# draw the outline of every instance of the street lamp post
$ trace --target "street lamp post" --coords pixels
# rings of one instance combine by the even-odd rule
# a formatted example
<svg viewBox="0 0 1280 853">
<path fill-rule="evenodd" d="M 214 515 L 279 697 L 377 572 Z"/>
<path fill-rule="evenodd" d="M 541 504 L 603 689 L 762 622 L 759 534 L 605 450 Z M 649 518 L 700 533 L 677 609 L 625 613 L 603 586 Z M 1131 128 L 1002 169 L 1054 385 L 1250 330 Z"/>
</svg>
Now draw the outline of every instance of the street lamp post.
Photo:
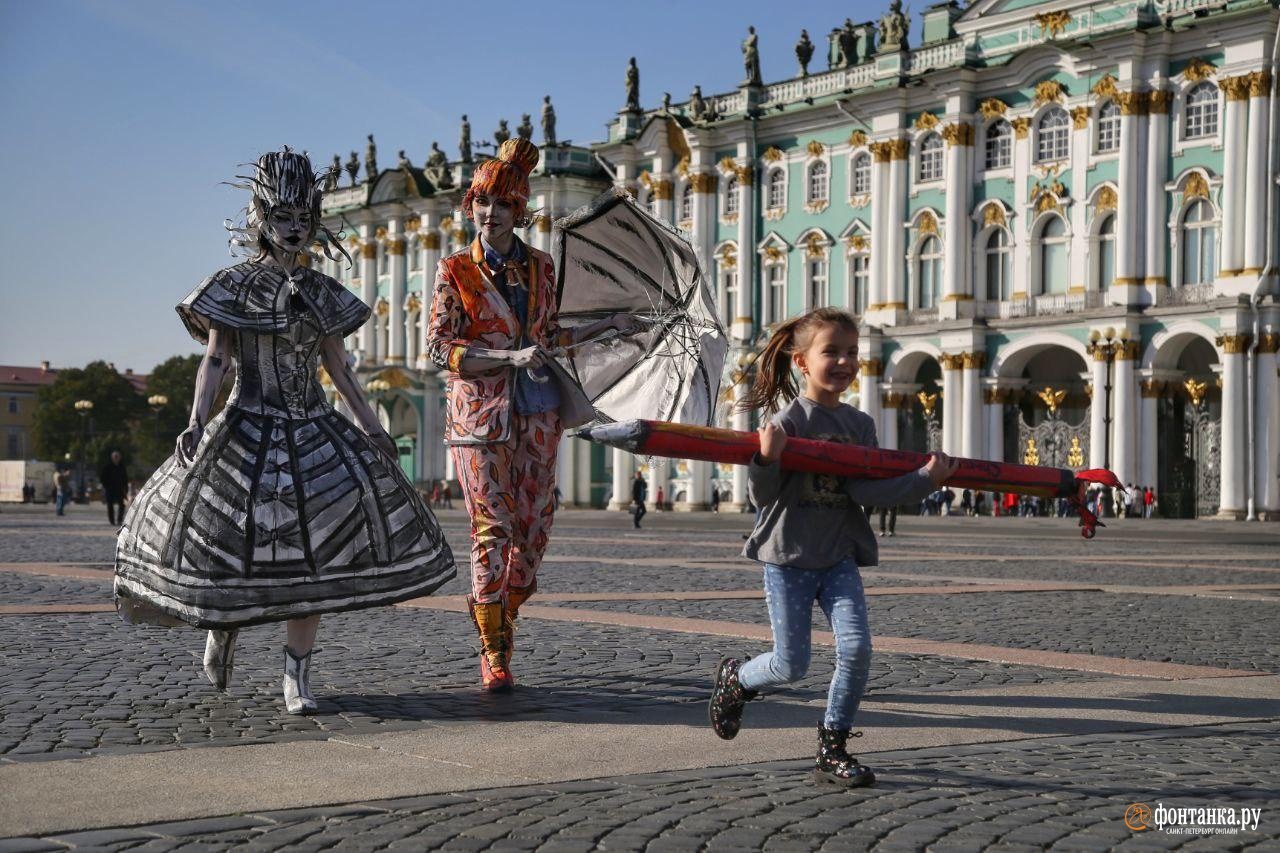
<svg viewBox="0 0 1280 853">
<path fill-rule="evenodd" d="M 169 402 L 167 396 L 158 394 L 149 397 L 147 402 L 154 414 L 154 435 L 158 441 L 160 435 L 159 422 L 160 412 Z"/>
<path fill-rule="evenodd" d="M 75 402 L 74 407 L 81 420 L 81 437 L 78 470 L 79 488 L 79 497 L 81 501 L 85 500 L 87 495 L 85 461 L 87 450 L 86 441 L 88 421 L 94 407 L 94 402 L 82 399 Z"/>
</svg>

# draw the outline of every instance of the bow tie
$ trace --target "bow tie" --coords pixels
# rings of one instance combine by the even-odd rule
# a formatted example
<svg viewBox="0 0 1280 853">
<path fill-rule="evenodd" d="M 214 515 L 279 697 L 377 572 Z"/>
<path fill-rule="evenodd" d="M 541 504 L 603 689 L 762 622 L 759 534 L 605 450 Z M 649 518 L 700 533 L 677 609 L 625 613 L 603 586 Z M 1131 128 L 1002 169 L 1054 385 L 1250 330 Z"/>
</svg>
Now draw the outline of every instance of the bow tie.
<svg viewBox="0 0 1280 853">
<path fill-rule="evenodd" d="M 507 286 L 515 286 L 528 287 L 527 270 L 521 262 L 516 260 L 505 260 L 491 268 L 495 277 L 504 275 Z"/>
</svg>

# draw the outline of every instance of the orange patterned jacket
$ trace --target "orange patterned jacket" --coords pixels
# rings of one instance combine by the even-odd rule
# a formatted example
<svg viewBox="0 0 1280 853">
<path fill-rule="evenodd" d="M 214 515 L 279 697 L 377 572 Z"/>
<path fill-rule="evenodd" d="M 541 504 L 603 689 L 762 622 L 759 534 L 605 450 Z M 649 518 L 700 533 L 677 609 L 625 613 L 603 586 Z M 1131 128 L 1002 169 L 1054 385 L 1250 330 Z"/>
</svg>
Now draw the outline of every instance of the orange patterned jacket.
<svg viewBox="0 0 1280 853">
<path fill-rule="evenodd" d="M 519 347 L 522 332 L 516 315 L 497 288 L 477 236 L 468 247 L 439 261 L 426 337 L 428 355 L 441 371 L 447 371 L 445 444 L 484 444 L 504 442 L 509 438 L 514 391 L 515 367 L 502 367 L 480 373 L 461 375 L 460 364 L 469 346 L 510 351 Z M 570 343 L 558 324 L 553 262 L 550 256 L 525 244 L 529 287 L 528 328 L 523 331 L 527 345 L 536 344 L 550 348 Z"/>
</svg>

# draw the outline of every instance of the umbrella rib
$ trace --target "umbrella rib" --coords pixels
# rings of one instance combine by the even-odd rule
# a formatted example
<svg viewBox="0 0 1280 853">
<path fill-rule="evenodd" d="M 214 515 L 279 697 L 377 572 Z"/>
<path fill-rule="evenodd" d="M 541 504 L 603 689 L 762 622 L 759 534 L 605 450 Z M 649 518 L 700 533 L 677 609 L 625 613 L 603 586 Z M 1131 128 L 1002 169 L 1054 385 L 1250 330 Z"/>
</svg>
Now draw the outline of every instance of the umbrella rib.
<svg viewBox="0 0 1280 853">
<path fill-rule="evenodd" d="M 663 289 L 662 285 L 645 272 L 629 262 L 623 257 L 604 245 L 582 234 L 574 232 L 570 236 L 587 244 L 607 255 L 616 262 L 628 265 L 642 281 L 646 285 L 656 290 L 663 296 L 680 305 L 681 300 L 678 291 L 673 297 Z"/>
</svg>

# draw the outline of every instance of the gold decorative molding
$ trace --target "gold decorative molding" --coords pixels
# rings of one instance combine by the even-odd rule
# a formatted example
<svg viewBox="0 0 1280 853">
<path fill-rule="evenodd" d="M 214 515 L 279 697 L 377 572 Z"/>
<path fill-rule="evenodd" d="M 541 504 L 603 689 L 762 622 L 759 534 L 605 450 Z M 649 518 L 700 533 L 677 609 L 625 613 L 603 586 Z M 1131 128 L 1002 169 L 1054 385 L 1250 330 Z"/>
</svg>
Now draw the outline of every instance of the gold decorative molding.
<svg viewBox="0 0 1280 853">
<path fill-rule="evenodd" d="M 1153 379 L 1144 379 L 1140 381 L 1140 396 L 1144 398 L 1151 399 L 1159 398 L 1165 386 L 1165 382 Z"/>
<path fill-rule="evenodd" d="M 1095 204 L 1096 211 L 1113 210 L 1117 209 L 1118 203 L 1118 197 L 1115 189 L 1109 186 L 1103 186 L 1099 191 L 1096 197 Z"/>
<path fill-rule="evenodd" d="M 421 244 L 424 249 L 433 250 L 439 250 L 441 244 L 440 235 L 435 232 L 428 232 L 420 237 Z"/>
<path fill-rule="evenodd" d="M 359 236 L 353 233 L 349 235 L 346 239 L 347 245 L 354 249 L 360 244 L 360 240 Z"/>
<path fill-rule="evenodd" d="M 1280 333 L 1270 332 L 1260 334 L 1257 352 L 1264 354 L 1271 354 L 1280 352 Z"/>
<path fill-rule="evenodd" d="M 882 375 L 883 369 L 883 364 L 881 360 L 877 359 L 861 359 L 859 362 L 859 371 L 861 375 L 871 377 L 871 376 L 878 377 Z"/>
<path fill-rule="evenodd" d="M 1061 207 L 1058 198 L 1050 192 L 1043 192 L 1037 199 L 1035 208 L 1038 214 L 1050 211 L 1061 211 Z"/>
<path fill-rule="evenodd" d="M 754 168 L 750 166 L 737 167 L 736 173 L 739 183 L 743 186 L 749 187 L 753 185 L 754 179 Z"/>
<path fill-rule="evenodd" d="M 997 226 L 1006 226 L 1006 216 L 1003 207 L 997 202 L 992 201 L 986 204 L 983 209 L 983 223 L 984 227 Z"/>
<path fill-rule="evenodd" d="M 397 238 L 388 241 L 386 245 L 386 250 L 389 255 L 396 256 L 401 256 L 405 254 L 406 248 L 406 240 Z"/>
<path fill-rule="evenodd" d="M 1117 361 L 1134 361 L 1138 359 L 1140 355 L 1140 345 L 1138 341 L 1134 340 L 1116 341 L 1114 357 Z"/>
<path fill-rule="evenodd" d="M 869 147 L 873 156 L 874 161 L 878 163 L 888 163 L 892 158 L 893 145 L 891 141 L 873 142 Z"/>
<path fill-rule="evenodd" d="M 422 307 L 422 302 L 418 294 L 414 291 L 407 299 L 404 307 L 406 312 L 410 314 L 416 313 L 420 311 Z"/>
<path fill-rule="evenodd" d="M 937 219 L 931 211 L 926 210 L 922 213 L 917 221 L 917 229 L 920 234 L 925 234 L 938 235 L 938 226 Z"/>
<path fill-rule="evenodd" d="M 689 173 L 690 163 L 690 158 L 687 156 L 683 156 L 678 162 L 676 166 L 676 173 L 682 177 L 687 177 Z"/>
<path fill-rule="evenodd" d="M 1241 354 L 1247 352 L 1248 346 L 1251 341 L 1251 335 L 1245 333 L 1219 335 L 1215 340 L 1215 344 L 1222 349 L 1225 354 Z"/>
<path fill-rule="evenodd" d="M 726 156 L 719 161 L 718 166 L 724 173 L 735 173 L 738 167 L 736 162 L 732 157 Z"/>
<path fill-rule="evenodd" d="M 1041 460 L 1038 451 L 1035 438 L 1027 438 L 1026 445 L 1023 455 L 1023 465 L 1039 466 Z"/>
<path fill-rule="evenodd" d="M 1242 75 L 1219 80 L 1219 87 L 1224 93 L 1228 101 L 1238 101 L 1247 100 L 1250 95 L 1250 75 Z"/>
<path fill-rule="evenodd" d="M 867 135 L 864 131 L 856 130 L 851 133 L 848 139 L 848 144 L 853 147 L 862 147 L 867 145 L 868 139 Z"/>
<path fill-rule="evenodd" d="M 1183 386 L 1194 407 L 1199 407 L 1207 394 L 1208 384 L 1202 381 L 1198 381 L 1193 378 L 1189 378 L 1183 381 Z"/>
<path fill-rule="evenodd" d="M 1045 387 L 1044 389 L 1036 393 L 1036 397 L 1043 402 L 1051 414 L 1055 413 L 1067 395 L 1067 391 L 1063 389 L 1056 390 L 1050 387 Z"/>
<path fill-rule="evenodd" d="M 364 259 L 376 259 L 377 255 L 377 244 L 372 242 L 368 242 L 361 245 L 360 250 L 360 256 Z"/>
<path fill-rule="evenodd" d="M 1198 82 L 1210 78 L 1216 71 L 1216 66 L 1200 58 L 1193 58 L 1184 69 L 1182 73 L 1183 78 L 1189 82 Z"/>
<path fill-rule="evenodd" d="M 1269 96 L 1272 82 L 1271 72 L 1265 70 L 1250 73 L 1247 75 L 1249 82 L 1249 97 L 1265 97 Z"/>
<path fill-rule="evenodd" d="M 767 246 L 764 250 L 766 261 L 775 263 L 785 258 L 785 252 L 781 249 L 775 246 Z"/>
<path fill-rule="evenodd" d="M 1100 98 L 1108 98 L 1113 97 L 1118 93 L 1117 80 L 1112 74 L 1105 74 L 1090 90 L 1094 95 Z"/>
<path fill-rule="evenodd" d="M 1061 83 L 1055 80 L 1049 79 L 1037 83 L 1035 87 L 1034 103 L 1037 107 L 1044 103 L 1053 102 L 1060 102 L 1063 98 L 1065 94 L 1065 90 Z"/>
<path fill-rule="evenodd" d="M 653 177 L 649 171 L 645 170 L 638 175 L 638 182 L 647 189 L 652 188 Z"/>
<path fill-rule="evenodd" d="M 976 369 L 980 370 L 985 368 L 987 355 L 985 352 L 979 351 L 967 352 L 961 354 L 963 369 Z"/>
<path fill-rule="evenodd" d="M 940 361 L 944 370 L 962 370 L 964 366 L 964 359 L 962 353 L 950 354 L 944 353 L 940 355 Z"/>
<path fill-rule="evenodd" d="M 982 101 L 978 107 L 984 119 L 988 121 L 1006 114 L 1008 107 L 1006 103 L 996 98 L 989 98 Z"/>
<path fill-rule="evenodd" d="M 819 214 L 825 211 L 829 206 L 829 200 L 824 198 L 817 201 L 809 202 L 804 205 L 804 210 L 810 214 Z"/>
<path fill-rule="evenodd" d="M 820 157 L 825 153 L 826 147 L 816 139 L 811 141 L 807 144 L 806 149 L 810 156 L 815 157 Z"/>
<path fill-rule="evenodd" d="M 907 400 L 906 395 L 900 392 L 887 391 L 882 394 L 882 407 L 886 409 L 899 409 L 903 407 Z"/>
<path fill-rule="evenodd" d="M 891 150 L 891 160 L 906 160 L 909 155 L 909 140 L 905 138 L 890 140 Z"/>
<path fill-rule="evenodd" d="M 1188 175 L 1183 184 L 1182 191 L 1185 198 L 1200 198 L 1209 199 L 1209 186 L 1208 182 L 1200 172 L 1193 172 Z"/>
<path fill-rule="evenodd" d="M 827 244 L 820 234 L 815 232 L 810 234 L 806 240 L 806 257 L 813 259 L 818 259 L 825 258 L 827 254 Z"/>
<path fill-rule="evenodd" d="M 775 207 L 773 208 L 768 208 L 764 213 L 764 219 L 773 222 L 781 220 L 786 214 L 786 207 Z"/>
<path fill-rule="evenodd" d="M 940 121 L 935 115 L 927 111 L 918 116 L 914 124 L 915 130 L 931 130 L 935 128 L 939 125 Z"/>
<path fill-rule="evenodd" d="M 1071 442 L 1066 461 L 1068 467 L 1073 468 L 1080 468 L 1084 466 L 1085 462 L 1083 451 L 1080 443 L 1080 439 L 1078 435 L 1072 435 Z"/>
<path fill-rule="evenodd" d="M 770 146 L 763 152 L 762 157 L 767 163 L 775 163 L 783 159 L 784 155 L 782 151 L 776 147 Z"/>
<path fill-rule="evenodd" d="M 653 200 L 672 200 L 673 196 L 673 183 L 669 180 L 657 179 L 651 181 L 651 192 Z"/>
<path fill-rule="evenodd" d="M 447 233 L 452 231 L 454 227 L 454 220 L 450 217 L 445 217 L 440 223 L 438 227 L 444 232 Z"/>
<path fill-rule="evenodd" d="M 941 393 L 928 394 L 923 391 L 916 393 L 916 398 L 920 403 L 926 417 L 932 417 L 938 401 L 941 396 Z"/>
<path fill-rule="evenodd" d="M 421 227 L 421 216 L 415 215 L 406 219 L 404 225 L 405 231 L 412 232 L 418 231 Z"/>
<path fill-rule="evenodd" d="M 869 241 L 863 235 L 855 234 L 846 238 L 846 244 L 856 252 L 866 251 L 869 247 Z"/>
<path fill-rule="evenodd" d="M 1017 139 L 1027 139 L 1031 123 L 1029 117 L 1019 117 L 1012 119 L 1011 124 L 1014 130 Z"/>
<path fill-rule="evenodd" d="M 1072 15 L 1067 11 L 1053 11 L 1036 14 L 1033 19 L 1035 23 L 1040 29 L 1044 37 L 1051 39 L 1056 38 L 1063 33 L 1072 20 Z"/>
<path fill-rule="evenodd" d="M 1146 93 L 1135 91 L 1131 92 L 1117 92 L 1113 98 L 1120 107 L 1122 116 L 1139 116 L 1146 115 L 1148 102 Z"/>
<path fill-rule="evenodd" d="M 973 125 L 962 122 L 945 125 L 940 133 L 948 144 L 954 146 L 973 146 L 975 133 Z"/>
<path fill-rule="evenodd" d="M 1074 130 L 1080 130 L 1087 129 L 1090 112 L 1089 108 L 1084 106 L 1074 107 L 1070 112 Z"/>
<path fill-rule="evenodd" d="M 689 183 L 694 193 L 699 193 L 706 194 L 715 192 L 718 185 L 718 176 L 714 173 L 694 173 L 689 176 Z"/>
<path fill-rule="evenodd" d="M 721 253 L 719 257 L 720 263 L 725 267 L 731 269 L 736 267 L 737 263 L 736 247 L 729 243 Z"/>
<path fill-rule="evenodd" d="M 849 197 L 847 201 L 850 207 L 857 209 L 865 208 L 870 202 L 870 194 L 864 194 L 862 195 Z"/>
<path fill-rule="evenodd" d="M 375 314 L 380 317 L 388 317 L 390 308 L 388 301 L 384 298 L 380 298 L 375 305 Z"/>
<path fill-rule="evenodd" d="M 382 241 L 386 239 L 388 232 L 387 228 L 384 226 L 379 226 L 375 231 L 375 239 L 378 241 Z"/>
<path fill-rule="evenodd" d="M 468 241 L 468 234 L 464 228 L 457 228 L 452 231 L 451 236 L 455 243 L 460 246 L 465 245 Z"/>
<path fill-rule="evenodd" d="M 1169 113 L 1173 98 L 1173 92 L 1169 90 L 1154 90 L 1147 93 L 1148 107 L 1148 113 L 1154 115 L 1166 115 Z"/>
</svg>

